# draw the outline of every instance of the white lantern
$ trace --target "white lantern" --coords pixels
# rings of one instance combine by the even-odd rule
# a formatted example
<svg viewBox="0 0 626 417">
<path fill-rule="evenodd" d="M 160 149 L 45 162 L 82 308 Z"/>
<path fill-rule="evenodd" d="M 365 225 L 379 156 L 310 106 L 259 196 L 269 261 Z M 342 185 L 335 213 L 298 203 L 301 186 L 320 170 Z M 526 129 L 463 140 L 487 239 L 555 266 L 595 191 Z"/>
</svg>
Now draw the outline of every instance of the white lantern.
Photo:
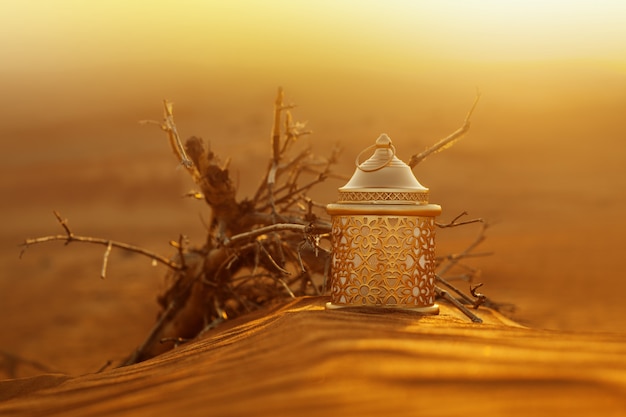
<svg viewBox="0 0 626 417">
<path fill-rule="evenodd" d="M 376 140 L 376 144 L 362 152 L 375 148 L 374 154 L 362 164 L 356 161 L 357 169 L 348 183 L 339 189 L 339 201 L 326 207 L 332 219 L 332 249 L 331 300 L 326 308 L 358 307 L 362 306 L 407 309 L 424 313 L 438 314 L 439 308 L 435 301 L 435 217 L 441 213 L 441 206 L 428 203 L 428 190 L 418 182 L 409 166 L 395 156 L 395 148 L 387 135 L 383 134 Z"/>
</svg>

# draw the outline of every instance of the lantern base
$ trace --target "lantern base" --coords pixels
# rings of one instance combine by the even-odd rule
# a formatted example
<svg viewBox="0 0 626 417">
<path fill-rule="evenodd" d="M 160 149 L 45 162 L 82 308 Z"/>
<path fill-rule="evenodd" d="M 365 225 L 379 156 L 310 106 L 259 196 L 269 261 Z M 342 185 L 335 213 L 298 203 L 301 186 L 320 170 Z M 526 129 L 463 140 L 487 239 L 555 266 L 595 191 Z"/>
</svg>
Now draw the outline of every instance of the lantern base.
<svg viewBox="0 0 626 417">
<path fill-rule="evenodd" d="M 335 304 L 331 302 L 326 302 L 326 310 L 350 309 L 359 310 L 364 310 L 366 309 L 370 311 L 383 310 L 392 310 L 407 311 L 421 314 L 430 315 L 435 315 L 439 314 L 439 304 L 433 304 L 432 306 L 418 307 L 397 307 L 393 306 L 361 305 Z"/>
</svg>

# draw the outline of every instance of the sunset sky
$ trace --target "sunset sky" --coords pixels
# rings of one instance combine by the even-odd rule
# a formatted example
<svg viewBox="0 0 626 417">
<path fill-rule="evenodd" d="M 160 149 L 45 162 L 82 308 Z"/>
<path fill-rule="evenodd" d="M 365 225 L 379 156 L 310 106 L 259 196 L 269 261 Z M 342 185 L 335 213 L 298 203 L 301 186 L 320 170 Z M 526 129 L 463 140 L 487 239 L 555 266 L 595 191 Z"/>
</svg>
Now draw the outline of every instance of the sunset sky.
<svg viewBox="0 0 626 417">
<path fill-rule="evenodd" d="M 283 84 L 326 95 L 340 83 L 363 79 L 361 84 L 346 87 L 346 91 L 362 91 L 379 84 L 368 77 L 387 79 L 387 88 L 403 91 L 409 80 L 421 80 L 442 91 L 447 87 L 466 98 L 473 88 L 503 91 L 502 86 L 528 82 L 527 78 L 508 78 L 512 69 L 529 68 L 549 74 L 551 68 L 575 67 L 584 72 L 600 72 L 601 76 L 622 76 L 626 71 L 626 3 L 618 0 L 584 1 L 545 0 L 539 1 L 453 0 L 431 1 L 276 1 L 105 1 L 49 0 L 7 1 L 0 3 L 0 85 L 5 96 L 0 109 L 15 126 L 34 113 L 41 120 L 63 118 L 65 114 L 81 115 L 100 106 L 110 108 L 134 102 L 146 103 L 157 98 L 189 99 L 180 90 L 200 89 L 229 81 L 243 90 L 254 85 L 261 88 Z M 336 96 L 344 96 L 346 92 L 338 90 Z M 503 83 L 490 85 L 504 77 Z"/>
<path fill-rule="evenodd" d="M 426 60 L 455 60 L 477 62 L 571 58 L 607 60 L 623 65 L 626 58 L 626 3 L 618 0 L 582 1 L 549 0 L 503 1 L 492 0 L 442 1 L 292 1 L 180 1 L 175 3 L 159 1 L 126 1 L 88 2 L 72 0 L 32 1 L 4 1 L 0 7 L 0 47 L 3 52 L 3 69 L 27 69 L 44 65 L 57 69 L 157 62 L 168 59 L 199 62 L 211 67 L 250 65 L 261 68 L 278 65 L 353 66 L 369 64 L 373 54 L 395 63 L 422 63 Z"/>
</svg>

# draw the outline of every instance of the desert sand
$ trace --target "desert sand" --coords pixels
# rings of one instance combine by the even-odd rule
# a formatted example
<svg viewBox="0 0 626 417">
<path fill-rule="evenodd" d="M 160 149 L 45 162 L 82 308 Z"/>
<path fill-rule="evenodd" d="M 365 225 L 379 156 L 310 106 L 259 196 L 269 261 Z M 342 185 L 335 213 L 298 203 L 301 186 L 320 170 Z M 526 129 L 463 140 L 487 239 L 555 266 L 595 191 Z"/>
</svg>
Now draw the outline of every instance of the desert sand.
<svg viewBox="0 0 626 417">
<path fill-rule="evenodd" d="M 479 326 L 468 324 L 466 319 L 444 304 L 439 316 L 420 316 L 413 313 L 372 310 L 325 310 L 326 297 L 300 299 L 282 307 L 232 321 L 202 338 L 156 358 L 133 366 L 72 378 L 55 373 L 22 380 L 1 382 L 0 412 L 10 415 L 52 415 L 75 416 L 112 415 L 124 416 L 185 414 L 190 416 L 213 415 L 318 415 L 322 413 L 348 415 L 433 415 L 450 416 L 469 413 L 515 416 L 531 415 L 620 416 L 626 405 L 624 375 L 624 336 L 578 334 L 522 328 L 486 308 L 479 313 L 484 322 Z"/>
</svg>

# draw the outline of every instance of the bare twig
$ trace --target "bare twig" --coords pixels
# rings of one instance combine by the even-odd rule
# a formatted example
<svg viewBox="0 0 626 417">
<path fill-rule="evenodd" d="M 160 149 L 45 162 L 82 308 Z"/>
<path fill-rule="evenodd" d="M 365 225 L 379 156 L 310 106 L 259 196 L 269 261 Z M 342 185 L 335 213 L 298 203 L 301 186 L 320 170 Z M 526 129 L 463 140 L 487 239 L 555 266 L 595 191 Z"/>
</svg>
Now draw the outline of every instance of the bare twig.
<svg viewBox="0 0 626 417">
<path fill-rule="evenodd" d="M 160 122 L 149 120 L 139 121 L 143 124 L 155 124 L 157 125 L 168 134 L 172 149 L 182 165 L 189 170 L 193 170 L 193 163 L 186 154 L 185 149 L 180 139 L 173 117 L 173 103 L 163 99 L 164 113 L 164 118 L 162 122 Z"/>
<path fill-rule="evenodd" d="M 314 234 L 319 233 L 321 234 L 330 232 L 330 226 L 323 224 L 313 226 L 311 225 L 307 225 L 288 223 L 279 223 L 263 227 L 247 232 L 232 236 L 223 243 L 227 247 L 236 245 L 244 241 L 248 241 L 262 235 L 274 232 L 285 231 L 295 231 Z"/>
<path fill-rule="evenodd" d="M 450 135 L 442 139 L 422 152 L 411 157 L 408 165 L 413 168 L 427 157 L 451 146 L 458 140 L 466 134 L 470 127 L 470 120 L 472 115 L 481 96 L 480 92 L 478 91 L 473 104 L 466 117 L 463 125 Z"/>
<path fill-rule="evenodd" d="M 68 237 L 68 239 L 67 243 L 71 242 L 70 241 L 73 236 L 73 234 L 69 228 L 68 224 L 67 219 L 63 219 L 60 214 L 60 213 L 55 210 L 53 213 L 58 221 L 65 231 Z"/>
<path fill-rule="evenodd" d="M 273 123 L 271 140 L 272 150 L 272 158 L 274 165 L 277 165 L 280 159 L 280 149 L 281 127 L 280 128 L 281 120 L 281 113 L 283 110 L 283 103 L 284 93 L 282 87 L 279 87 L 277 95 L 275 102 L 274 111 L 274 116 Z"/>
<path fill-rule="evenodd" d="M 438 296 L 446 300 L 452 304 L 456 307 L 475 323 L 481 323 L 484 321 L 479 317 L 473 313 L 464 305 L 457 300 L 446 291 L 438 287 L 435 287 L 435 290 Z"/>
<path fill-rule="evenodd" d="M 284 287 L 286 291 L 292 299 L 295 299 L 296 297 L 295 295 L 284 280 L 280 278 L 276 278 L 279 283 Z"/>
<path fill-rule="evenodd" d="M 275 102 L 274 109 L 274 117 L 271 137 L 272 157 L 270 167 L 266 179 L 266 184 L 269 195 L 268 196 L 268 204 L 272 209 L 272 214 L 277 213 L 274 200 L 274 187 L 276 183 L 276 176 L 281 156 L 281 148 L 280 144 L 281 134 L 281 114 L 284 109 L 283 100 L 284 95 L 282 88 L 279 88 Z"/>
<path fill-rule="evenodd" d="M 483 294 L 476 291 L 479 288 L 483 286 L 483 283 L 480 283 L 474 286 L 470 286 L 470 292 L 476 299 L 473 303 L 474 308 L 476 309 L 481 305 L 485 304 L 486 300 L 487 302 L 487 297 Z"/>
<path fill-rule="evenodd" d="M 468 214 L 465 210 L 457 216 L 451 221 L 448 223 L 436 223 L 436 226 L 440 228 L 445 228 L 454 227 L 475 223 L 484 223 L 484 220 L 482 218 L 478 218 L 466 221 L 460 222 L 458 222 L 459 219 L 464 216 Z"/>
<path fill-rule="evenodd" d="M 450 254 L 438 259 L 438 270 L 435 278 L 438 285 L 436 289 L 438 297 L 443 298 L 453 304 L 474 321 L 474 315 L 470 315 L 466 305 L 472 306 L 475 310 L 481 305 L 486 305 L 490 302 L 486 296 L 476 291 L 482 284 L 474 286 L 470 285 L 470 293 L 472 297 L 466 294 L 454 285 L 450 283 L 449 279 L 462 279 L 471 282 L 471 279 L 480 272 L 461 264 L 460 261 L 471 257 L 485 256 L 491 253 L 478 253 L 474 252 L 477 246 L 485 240 L 485 232 L 488 226 L 482 219 L 477 219 L 469 221 L 458 221 L 468 213 L 464 212 L 456 216 L 451 222 L 444 224 L 436 224 L 442 228 L 454 227 L 474 223 L 482 223 L 482 226 L 477 236 L 462 252 Z M 455 266 L 460 267 L 470 270 L 469 275 L 465 274 L 449 278 L 443 276 Z M 439 285 L 444 286 L 458 296 L 458 299 L 454 297 L 446 290 L 442 289 Z"/>
<path fill-rule="evenodd" d="M 54 214 L 66 233 L 65 235 L 54 235 L 36 238 L 27 239 L 21 244 L 22 248 L 20 257 L 24 254 L 27 249 L 32 245 L 53 241 L 64 241 L 66 245 L 74 241 L 93 244 L 103 245 L 107 247 L 116 247 L 124 250 L 141 254 L 150 258 L 174 270 L 182 270 L 180 265 L 162 256 L 143 248 L 128 244 L 111 240 L 86 236 L 80 236 L 76 235 L 70 230 L 66 220 L 62 219 L 58 212 L 55 211 Z M 107 254 L 102 271 L 106 273 L 106 264 L 108 258 Z"/>
<path fill-rule="evenodd" d="M 264 246 L 260 241 L 257 241 L 260 250 L 266 257 L 269 260 L 270 264 L 280 272 L 285 275 L 290 275 L 290 272 L 282 267 L 277 262 Z"/>
<path fill-rule="evenodd" d="M 96 374 L 101 373 L 107 369 L 107 368 L 111 366 L 113 362 L 110 360 L 108 360 L 95 372 Z"/>
<path fill-rule="evenodd" d="M 288 150 L 291 144 L 292 144 L 300 137 L 314 133 L 310 130 L 303 130 L 306 126 L 307 122 L 293 122 L 293 118 L 290 111 L 285 111 L 285 126 L 284 130 L 286 134 L 286 138 L 284 142 L 281 150 L 281 154 L 285 154 Z"/>
<path fill-rule="evenodd" d="M 103 262 L 101 272 L 101 279 L 105 279 L 106 277 L 106 273 L 108 262 L 109 256 L 111 252 L 112 248 L 112 243 L 110 240 L 106 248 L 103 258 Z"/>
<path fill-rule="evenodd" d="M 436 281 L 440 284 L 442 284 L 454 292 L 467 304 L 473 305 L 474 301 L 460 290 L 450 283 L 444 278 L 438 274 L 435 275 Z"/>
<path fill-rule="evenodd" d="M 459 254 L 452 254 L 447 256 L 446 259 L 448 262 L 446 265 L 442 266 L 438 273 L 441 277 L 462 259 L 472 256 L 471 252 L 481 243 L 486 239 L 485 232 L 488 227 L 488 223 L 482 223 L 482 227 L 479 233 L 474 241 Z"/>
</svg>

